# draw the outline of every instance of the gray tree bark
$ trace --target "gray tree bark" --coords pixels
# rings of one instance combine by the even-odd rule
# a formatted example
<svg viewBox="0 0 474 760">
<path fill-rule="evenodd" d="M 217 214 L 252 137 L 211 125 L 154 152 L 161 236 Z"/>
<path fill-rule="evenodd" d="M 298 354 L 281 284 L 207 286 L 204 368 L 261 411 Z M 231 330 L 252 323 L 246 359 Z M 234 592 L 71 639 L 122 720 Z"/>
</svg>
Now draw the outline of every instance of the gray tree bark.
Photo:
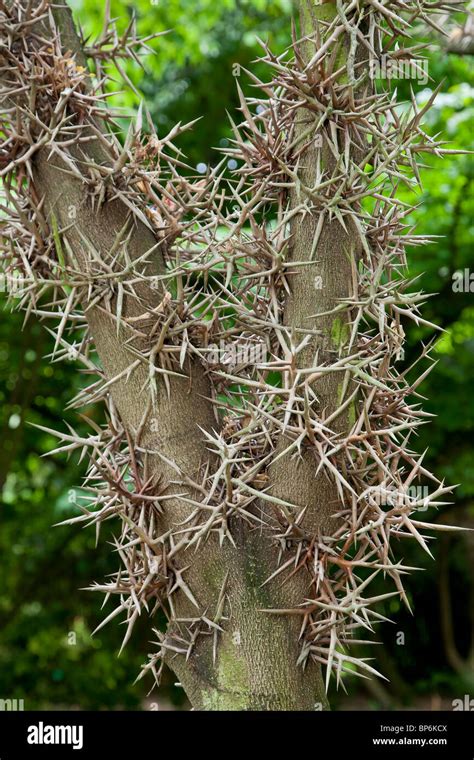
<svg viewBox="0 0 474 760">
<path fill-rule="evenodd" d="M 308 710 L 328 707 L 320 667 L 311 662 L 304 670 L 298 666 L 300 617 L 267 615 L 263 609 L 296 607 L 305 597 L 308 580 L 298 574 L 283 586 L 278 578 L 262 587 L 262 583 L 276 569 L 276 552 L 263 534 L 237 523 L 232 529 L 236 545 L 220 547 L 212 535 L 197 553 L 190 555 L 186 579 L 202 610 L 214 610 L 225 578 L 229 613 L 224 633 L 220 636 L 216 661 L 212 652 L 212 637 L 200 637 L 190 658 L 168 655 L 168 664 L 178 677 L 194 707 L 201 710 Z M 188 360 L 186 367 L 188 379 L 172 378 L 170 398 L 161 387 L 141 434 L 141 446 L 158 451 L 194 479 L 205 460 L 210 458 L 200 428 L 211 431 L 217 424 L 211 404 L 205 400 L 210 396 L 209 382 L 201 366 Z M 60 170 L 66 168 L 58 157 L 49 157 L 47 147 L 40 149 L 35 158 L 35 186 L 38 197 L 43 197 L 49 225 L 53 214 L 65 242 L 87 273 L 92 263 L 83 241 L 87 238 L 104 261 L 129 212 L 119 200 L 106 202 L 98 209 L 93 208 L 81 181 Z M 333 308 L 339 298 L 349 295 L 356 252 L 354 241 L 358 237 L 344 232 L 336 220 L 324 226 L 316 254 L 324 288 L 315 290 L 312 277 L 295 275 L 284 315 L 286 325 L 308 327 L 308 315 Z M 314 478 L 316 462 L 308 455 L 299 463 L 286 456 L 271 469 L 272 494 L 308 507 L 306 524 L 314 533 L 330 531 L 337 498 L 334 487 L 322 474 Z M 131 358 L 125 346 L 128 335 L 124 325 L 117 334 L 116 322 L 106 310 L 97 305 L 87 311 L 88 324 L 107 378 L 113 378 L 130 365 Z M 112 398 L 133 441 L 142 423 L 148 401 L 146 368 L 140 365 L 134 372 L 111 385 Z M 326 352 L 343 351 L 347 336 L 347 324 L 340 319 L 320 318 L 311 322 L 321 333 L 298 358 L 309 367 L 318 350 L 322 359 Z M 318 218 L 308 214 L 293 230 L 292 260 L 304 261 L 310 256 Z M 313 385 L 326 417 L 338 407 L 339 377 L 329 375 Z M 129 256 L 137 258 L 157 244 L 149 229 L 135 221 L 129 244 Z M 148 462 L 157 482 L 171 494 L 177 493 L 175 470 L 156 455 Z M 61 31 L 64 51 L 79 47 L 69 9 L 56 9 L 55 16 Z M 178 497 L 168 502 L 160 529 L 165 530 L 188 517 L 191 507 Z M 303 31 L 308 34 L 321 9 L 312 0 L 299 0 Z M 305 153 L 301 175 L 304 184 L 313 185 L 316 160 L 315 147 Z M 94 162 L 109 166 L 114 159 L 100 143 L 83 148 Z M 144 311 L 138 300 L 128 297 L 123 305 L 123 318 L 135 317 Z M 178 594 L 177 613 L 183 617 L 195 615 L 195 609 L 184 594 Z M 142 287 L 138 295 L 152 307 L 159 304 L 164 294 Z M 164 272 L 164 261 L 158 248 L 152 265 L 157 275 Z M 339 416 L 337 423 L 342 433 L 347 426 L 349 413 Z M 76 211 L 75 225 L 71 226 L 68 212 L 72 205 Z M 166 636 L 171 642 L 174 632 L 172 624 Z M 261 506 L 264 513 L 269 508 L 266 501 Z"/>
</svg>

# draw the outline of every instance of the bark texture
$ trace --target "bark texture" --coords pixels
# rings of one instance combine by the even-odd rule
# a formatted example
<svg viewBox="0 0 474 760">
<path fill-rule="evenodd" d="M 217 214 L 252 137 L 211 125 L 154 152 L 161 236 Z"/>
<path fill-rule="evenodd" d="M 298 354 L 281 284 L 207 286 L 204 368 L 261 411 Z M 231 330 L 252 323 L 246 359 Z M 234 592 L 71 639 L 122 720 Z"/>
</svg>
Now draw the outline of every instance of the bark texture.
<svg viewBox="0 0 474 760">
<path fill-rule="evenodd" d="M 278 579 L 263 586 L 264 581 L 276 568 L 277 554 L 261 531 L 240 524 L 232 527 L 236 546 L 219 546 L 216 538 L 210 537 L 197 553 L 190 551 L 185 576 L 202 610 L 213 610 L 225 579 L 227 596 L 225 632 L 219 638 L 217 657 L 213 658 L 212 637 L 200 637 L 189 659 L 169 653 L 167 660 L 197 710 L 308 710 L 328 707 L 320 670 L 313 662 L 304 669 L 298 666 L 300 617 L 265 614 L 264 609 L 296 607 L 306 596 L 306 579 L 298 574 L 283 586 Z M 211 460 L 200 429 L 211 431 L 217 424 L 211 404 L 209 382 L 202 367 L 188 360 L 185 366 L 188 379 L 172 379 L 170 397 L 160 383 L 153 409 L 143 426 L 148 400 L 146 391 L 147 369 L 141 365 L 111 386 L 111 396 L 132 439 L 141 428 L 141 443 L 146 449 L 158 451 L 194 479 L 205 462 Z M 84 183 L 63 172 L 65 165 L 45 147 L 36 154 L 33 167 L 37 196 L 44 199 L 49 225 L 54 217 L 62 239 L 86 273 L 92 265 L 87 240 L 105 262 L 129 212 L 119 200 L 108 201 L 94 209 Z M 311 326 L 322 332 L 298 358 L 307 366 L 326 355 L 342 352 L 347 338 L 347 325 L 337 318 L 308 319 L 308 315 L 332 309 L 338 300 L 350 293 L 356 252 L 351 231 L 344 232 L 337 220 L 324 225 L 316 252 L 317 266 L 314 272 L 322 277 L 323 289 L 315 290 L 313 277 L 294 275 L 285 312 L 285 324 L 294 328 Z M 286 456 L 271 470 L 272 494 L 308 507 L 307 523 L 315 533 L 331 530 L 331 515 L 338 501 L 334 486 L 322 476 L 314 477 L 316 462 L 310 454 L 300 462 Z M 118 332 L 115 319 L 100 305 L 89 308 L 85 294 L 84 304 L 91 333 L 107 377 L 112 379 L 129 366 L 132 358 L 126 344 L 128 331 L 122 326 Z M 150 230 L 135 220 L 129 243 L 129 255 L 136 259 L 154 247 L 151 266 L 158 275 L 164 273 L 164 259 Z M 311 256 L 318 217 L 313 214 L 294 222 L 292 259 L 303 262 Z M 341 378 L 331 374 L 314 383 L 324 415 L 329 416 L 337 408 Z M 149 290 L 142 285 L 137 298 L 125 298 L 123 318 L 135 317 L 159 304 L 164 292 Z M 157 455 L 148 463 L 161 492 L 177 493 L 176 471 Z M 64 52 L 78 49 L 70 12 L 59 8 L 54 12 L 62 34 Z M 161 529 L 177 525 L 189 515 L 191 507 L 178 497 L 168 502 Z M 97 164 L 108 165 L 114 160 L 99 141 L 76 149 L 78 161 L 88 157 Z M 314 185 L 315 167 L 319 159 L 316 148 L 308 150 L 302 159 L 301 178 L 306 185 Z M 311 33 L 312 17 L 322 11 L 310 1 L 300 0 L 303 32 Z M 197 613 L 192 603 L 182 593 L 176 603 L 177 616 L 186 617 Z M 336 423 L 344 430 L 349 420 L 343 414 Z M 75 223 L 71 225 L 69 210 L 75 208 Z M 172 642 L 174 631 L 172 625 L 166 638 Z M 263 515 L 268 508 L 266 503 L 261 506 Z"/>
</svg>

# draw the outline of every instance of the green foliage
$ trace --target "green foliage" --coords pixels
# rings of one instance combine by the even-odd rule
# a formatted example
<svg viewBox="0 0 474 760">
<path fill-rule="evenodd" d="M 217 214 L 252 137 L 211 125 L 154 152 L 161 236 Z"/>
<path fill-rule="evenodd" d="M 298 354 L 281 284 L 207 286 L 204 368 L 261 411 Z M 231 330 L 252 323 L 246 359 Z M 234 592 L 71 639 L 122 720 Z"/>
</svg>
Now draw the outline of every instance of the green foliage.
<svg viewBox="0 0 474 760">
<path fill-rule="evenodd" d="M 160 31 L 167 34 L 150 43 L 153 52 L 143 60 L 144 70 L 127 62 L 125 69 L 127 75 L 141 93 L 161 134 L 166 134 L 177 121 L 188 123 L 199 117 L 203 117 L 190 133 L 184 135 L 179 144 L 191 164 L 216 162 L 216 148 L 231 136 L 226 111 L 233 112 L 238 105 L 235 79 L 244 80 L 244 70 L 251 67 L 257 73 L 262 68 L 252 64 L 263 52 L 258 39 L 269 43 L 274 50 L 282 51 L 289 43 L 291 0 L 223 0 L 217 3 L 212 0 L 177 0 L 153 4 L 146 0 L 131 4 L 122 0 L 115 0 L 112 4 L 113 13 L 120 18 L 119 28 L 125 29 L 134 13 L 137 19 L 138 29 L 143 37 Z M 100 32 L 102 20 L 102 7 L 90 0 L 75 0 L 70 4 L 77 12 L 77 17 L 82 20 L 86 19 L 85 30 L 92 38 Z M 128 86 L 125 92 L 112 99 L 113 103 L 131 109 L 136 108 L 140 97 Z"/>
</svg>

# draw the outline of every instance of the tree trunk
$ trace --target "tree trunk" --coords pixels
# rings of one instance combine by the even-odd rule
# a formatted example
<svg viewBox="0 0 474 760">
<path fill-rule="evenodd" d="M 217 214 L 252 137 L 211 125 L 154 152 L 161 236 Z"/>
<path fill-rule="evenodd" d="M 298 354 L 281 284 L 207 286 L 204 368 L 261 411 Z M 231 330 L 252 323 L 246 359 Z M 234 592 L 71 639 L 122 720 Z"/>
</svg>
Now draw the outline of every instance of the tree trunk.
<svg viewBox="0 0 474 760">
<path fill-rule="evenodd" d="M 222 591 L 225 595 L 224 626 L 215 652 L 212 636 L 199 636 L 188 659 L 171 648 L 180 631 L 178 623 L 171 623 L 166 634 L 166 661 L 179 678 L 194 708 L 202 710 L 303 710 L 328 708 L 320 666 L 311 661 L 304 669 L 297 664 L 301 646 L 299 639 L 300 615 L 272 615 L 264 610 L 297 608 L 307 596 L 308 578 L 300 572 L 282 585 L 278 577 L 263 585 L 277 566 L 277 552 L 263 532 L 236 521 L 231 527 L 235 546 L 225 543 L 221 548 L 214 534 L 197 551 L 177 560 L 201 612 L 183 592 L 176 594 L 176 619 L 192 618 L 203 613 L 212 618 Z M 169 396 L 161 383 L 151 405 L 146 391 L 148 376 L 146 365 L 140 364 L 127 373 L 134 358 L 126 344 L 132 335 L 125 322 L 159 305 L 165 293 L 142 284 L 137 289 L 137 298 L 126 296 L 122 309 L 123 321 L 119 328 L 112 312 L 97 304 L 91 308 L 86 288 L 83 303 L 91 333 L 107 379 L 115 379 L 109 392 L 134 445 L 149 452 L 148 467 L 161 494 L 179 494 L 183 489 L 175 482 L 177 469 L 197 481 L 204 464 L 213 462 L 201 430 L 211 432 L 217 424 L 210 398 L 209 379 L 201 366 L 188 358 L 185 363 L 186 379 L 172 378 Z M 66 173 L 67 165 L 46 145 L 38 150 L 33 160 L 36 197 L 43 198 L 49 231 L 56 226 L 64 247 L 86 275 L 95 264 L 89 251 L 106 263 L 130 213 L 120 200 L 109 200 L 94 208 L 84 182 Z M 290 261 L 316 261 L 313 276 L 293 275 L 283 321 L 296 331 L 308 326 L 308 315 L 328 311 L 350 293 L 358 254 L 354 230 L 345 231 L 337 220 L 326 221 L 318 231 L 319 214 L 308 214 L 294 222 Z M 316 536 L 329 533 L 335 528 L 331 516 L 338 507 L 338 493 L 323 473 L 315 477 L 317 463 L 313 454 L 307 454 L 298 462 L 286 455 L 270 468 L 271 495 L 307 508 L 304 527 Z M 298 356 L 299 366 L 309 367 L 337 355 L 342 356 L 348 341 L 348 314 L 344 317 L 314 317 L 309 324 L 321 332 Z M 135 260 L 154 248 L 151 267 L 158 276 L 164 272 L 164 260 L 153 233 L 135 219 L 129 226 L 128 256 Z M 314 382 L 314 390 L 320 399 L 321 415 L 327 420 L 341 403 L 340 375 L 334 373 Z M 309 0 L 300 0 L 303 34 L 311 34 L 318 18 L 327 18 L 335 11 L 334 3 L 317 5 Z M 189 516 L 193 508 L 178 496 L 168 501 L 159 528 L 161 533 L 175 527 Z M 94 165 L 111 166 L 116 158 L 98 140 L 70 150 L 79 162 L 86 156 Z M 69 9 L 56 8 L 53 12 L 61 34 L 63 53 L 72 50 L 81 56 Z M 307 186 L 314 185 L 320 149 L 312 146 L 302 157 L 301 182 Z M 350 404 L 334 421 L 333 428 L 345 434 L 351 417 Z M 333 160 L 324 146 L 321 160 L 329 170 Z M 300 129 L 306 129 L 314 114 L 304 114 Z M 309 59 L 315 52 L 314 42 L 304 46 Z M 322 289 L 314 289 L 314 276 L 321 276 Z M 267 500 L 260 505 L 264 516 L 270 508 Z M 283 436 L 278 453 L 283 452 L 288 443 Z M 20 104 L 23 94 L 18 93 L 16 102 Z M 320 240 L 314 251 L 315 234 Z M 197 490 L 189 495 L 198 500 Z"/>
</svg>

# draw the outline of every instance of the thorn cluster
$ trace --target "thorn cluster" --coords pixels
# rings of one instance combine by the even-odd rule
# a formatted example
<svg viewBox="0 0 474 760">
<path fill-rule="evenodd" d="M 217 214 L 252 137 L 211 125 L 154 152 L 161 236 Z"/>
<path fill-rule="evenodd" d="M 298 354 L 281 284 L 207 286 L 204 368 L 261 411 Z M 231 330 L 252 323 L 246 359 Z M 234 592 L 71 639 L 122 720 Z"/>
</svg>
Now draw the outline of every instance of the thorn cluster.
<svg viewBox="0 0 474 760">
<path fill-rule="evenodd" d="M 256 93 L 247 99 L 239 88 L 241 123 L 232 123 L 234 139 L 221 160 L 205 177 L 194 176 L 174 142 L 185 127 L 180 124 L 161 138 L 142 107 L 122 144 L 116 135 L 118 114 L 105 107 L 112 67 L 120 68 L 124 57 L 137 61 L 148 41 L 137 38 L 133 24 L 119 37 L 108 9 L 101 37 L 83 45 L 84 54 L 93 61 L 93 75 L 77 51 L 63 51 L 52 5 L 46 0 L 15 0 L 9 7 L 0 2 L 0 173 L 3 185 L 0 257 L 4 274 L 13 284 L 11 301 L 29 315 L 54 319 L 54 360 L 77 358 L 95 379 L 71 402 L 74 408 L 101 401 L 106 407 L 107 426 L 95 425 L 87 438 L 70 429 L 55 451 L 89 453 L 90 463 L 81 497 L 81 515 L 65 522 L 99 525 L 119 517 L 120 531 L 114 542 L 122 567 L 109 581 L 92 587 L 120 600 L 101 625 L 124 613 L 126 625 L 125 645 L 142 610 L 152 615 L 160 606 L 175 626 L 172 638 L 158 632 L 159 650 L 144 668 L 159 678 L 161 657 L 166 650 L 189 657 L 199 635 L 213 635 L 214 654 L 226 619 L 226 583 L 213 610 L 201 610 L 185 577 L 193 553 L 212 535 L 233 543 L 232 527 L 238 519 L 279 547 L 279 564 L 267 582 L 303 574 L 308 590 L 299 607 L 265 612 L 301 616 L 301 666 L 314 659 L 338 677 L 355 664 L 362 675 L 376 672 L 367 662 L 345 654 L 356 632 L 385 619 L 373 606 L 395 593 L 408 604 L 401 577 L 412 569 L 394 555 L 398 539 L 413 538 L 429 553 L 425 530 L 449 528 L 420 521 L 418 510 L 441 506 L 450 490 L 423 466 L 423 458 L 409 447 L 410 439 L 428 415 L 420 410 L 418 388 L 433 364 L 414 380 L 413 367 L 400 371 L 406 321 L 429 325 L 419 313 L 425 297 L 406 276 L 405 247 L 429 242 L 406 225 L 411 208 L 396 198 L 399 186 L 420 187 L 420 155 L 447 153 L 441 142 L 425 133 L 421 121 L 437 92 L 420 108 L 414 98 L 402 108 L 391 90 L 369 80 L 370 63 L 383 57 L 416 58 L 422 46 L 410 45 L 411 30 L 421 22 L 437 29 L 437 13 L 458 9 L 459 2 L 360 0 L 332 3 L 330 12 L 321 14 L 314 33 L 300 38 L 280 57 L 263 45 L 268 82 L 249 74 Z M 188 519 L 162 531 L 168 483 L 157 482 L 149 468 L 149 456 L 165 456 L 143 443 L 142 432 L 156 409 L 158 387 L 170 392 L 170 378 L 185 375 L 189 361 L 199 362 L 209 379 L 216 416 L 215 432 L 202 431 L 202 446 L 210 455 L 199 473 L 185 473 L 172 461 L 181 500 L 191 506 Z M 325 312 L 317 311 L 317 289 L 309 325 L 327 317 L 340 326 L 337 344 L 327 351 L 311 350 L 320 328 L 286 323 L 284 316 L 296 274 L 314 277 L 322 231 L 333 223 L 355 238 L 360 255 L 352 257 L 351 293 Z M 92 210 L 118 199 L 129 212 L 105 260 L 79 229 L 88 264 L 86 269 L 68 241 L 68 229 L 46 210 L 35 183 L 35 160 L 44 153 L 61 158 L 64 173 L 80 183 Z M 313 532 L 307 506 L 274 496 L 269 469 L 287 457 L 312 457 L 315 477 L 331 480 L 338 492 L 333 531 Z M 130 361 L 114 378 L 106 377 L 99 367 L 86 316 L 94 308 L 112 315 Z M 146 367 L 148 403 L 140 430 L 127 431 L 113 402 L 113 384 Z M 292 255 L 295 235 L 308 218 L 316 220 L 311 252 L 300 262 Z M 156 242 L 142 257 L 130 257 L 130 234 L 138 223 L 146 226 Z M 328 376 L 338 381 L 338 408 L 328 411 L 320 402 L 318 381 Z M 320 146 L 311 184 L 304 182 L 301 171 L 317 137 Z M 373 596 L 368 586 L 381 573 L 392 578 L 396 591 Z M 196 617 L 182 619 L 175 610 L 174 594 L 184 594 L 196 609 Z M 430 496 L 413 496 L 413 485 L 427 480 L 433 484 Z M 230 156 L 239 167 L 228 179 L 225 165 Z M 165 265 L 158 274 L 153 262 L 158 250 Z M 149 293 L 160 293 L 159 304 L 153 306 Z M 423 346 L 420 360 L 429 359 L 429 346 Z"/>
</svg>

